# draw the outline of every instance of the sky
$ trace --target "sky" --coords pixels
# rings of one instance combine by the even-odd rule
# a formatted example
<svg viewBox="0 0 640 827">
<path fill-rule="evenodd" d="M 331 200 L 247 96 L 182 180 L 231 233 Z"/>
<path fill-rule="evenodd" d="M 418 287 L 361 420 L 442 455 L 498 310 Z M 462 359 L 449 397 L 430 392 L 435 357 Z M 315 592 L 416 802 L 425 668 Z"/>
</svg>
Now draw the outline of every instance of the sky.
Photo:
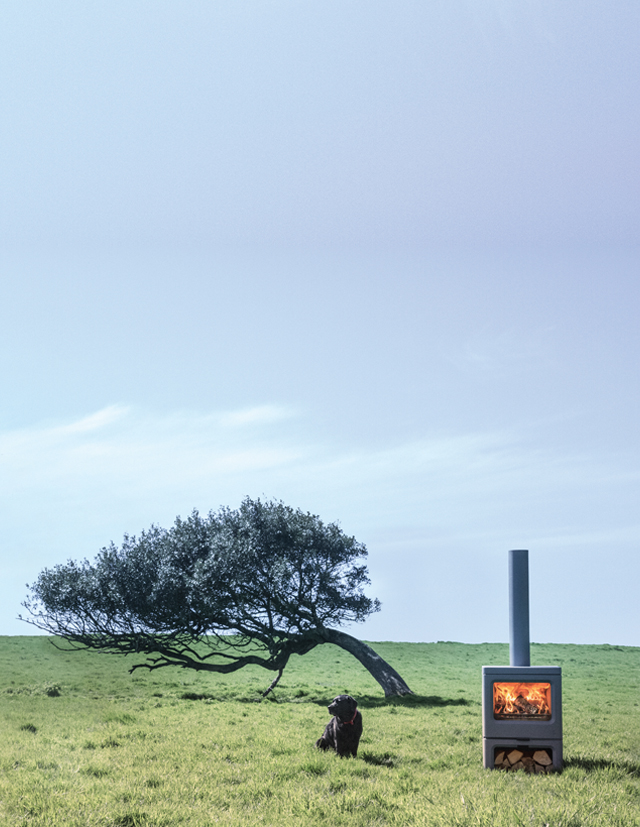
<svg viewBox="0 0 640 827">
<path fill-rule="evenodd" d="M 532 641 L 640 646 L 640 480 L 639 381 L 640 7 L 636 1 L 458 0 L 275 0 L 79 3 L 13 0 L 0 9 L 0 635 L 34 634 L 34 628 L 17 619 L 28 590 L 44 567 L 95 556 L 102 547 L 156 524 L 169 527 L 178 515 L 238 506 L 245 496 L 278 499 L 339 525 L 367 546 L 372 595 L 381 599 L 383 610 L 348 631 L 370 641 L 508 641 L 508 549 L 529 548 Z"/>
</svg>

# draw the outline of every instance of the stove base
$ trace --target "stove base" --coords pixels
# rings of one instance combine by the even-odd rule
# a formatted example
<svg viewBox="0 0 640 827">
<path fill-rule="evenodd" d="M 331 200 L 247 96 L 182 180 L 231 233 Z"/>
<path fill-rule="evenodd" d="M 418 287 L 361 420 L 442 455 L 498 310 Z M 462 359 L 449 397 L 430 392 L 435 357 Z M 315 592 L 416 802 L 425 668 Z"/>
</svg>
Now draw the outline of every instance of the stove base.
<svg viewBox="0 0 640 827">
<path fill-rule="evenodd" d="M 536 749 L 545 749 L 551 751 L 552 763 L 552 769 L 557 772 L 561 772 L 563 765 L 563 744 L 562 739 L 546 739 L 542 738 L 538 739 L 496 738 L 483 738 L 483 764 L 486 769 L 495 769 L 494 760 L 497 750 L 502 749 L 510 750 L 516 748 L 523 748 L 527 750 Z"/>
</svg>

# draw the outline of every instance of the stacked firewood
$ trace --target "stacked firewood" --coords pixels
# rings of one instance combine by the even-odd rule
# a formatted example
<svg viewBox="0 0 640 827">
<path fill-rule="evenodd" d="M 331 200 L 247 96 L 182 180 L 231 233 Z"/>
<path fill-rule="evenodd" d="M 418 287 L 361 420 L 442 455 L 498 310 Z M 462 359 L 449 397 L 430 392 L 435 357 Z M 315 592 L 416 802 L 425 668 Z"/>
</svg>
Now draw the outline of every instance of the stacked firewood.
<svg viewBox="0 0 640 827">
<path fill-rule="evenodd" d="M 552 772 L 552 758 L 549 750 L 543 749 L 512 748 L 498 750 L 495 755 L 494 766 L 497 769 L 502 769 L 510 771 L 514 771 L 522 769 L 526 772 L 538 774 Z"/>
</svg>

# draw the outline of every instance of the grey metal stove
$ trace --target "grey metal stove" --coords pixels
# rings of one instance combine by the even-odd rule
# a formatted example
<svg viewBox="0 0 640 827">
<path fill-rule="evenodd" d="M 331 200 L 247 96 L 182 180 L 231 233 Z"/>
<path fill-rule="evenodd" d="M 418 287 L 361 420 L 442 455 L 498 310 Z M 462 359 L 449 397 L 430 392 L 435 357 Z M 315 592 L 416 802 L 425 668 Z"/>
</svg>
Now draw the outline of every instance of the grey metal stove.
<svg viewBox="0 0 640 827">
<path fill-rule="evenodd" d="M 528 554 L 528 550 L 511 550 L 509 554 L 510 641 L 510 666 L 482 666 L 483 751 L 484 768 L 524 769 L 530 772 L 560 771 L 562 767 L 562 721 L 561 668 L 557 666 L 530 666 Z"/>
</svg>

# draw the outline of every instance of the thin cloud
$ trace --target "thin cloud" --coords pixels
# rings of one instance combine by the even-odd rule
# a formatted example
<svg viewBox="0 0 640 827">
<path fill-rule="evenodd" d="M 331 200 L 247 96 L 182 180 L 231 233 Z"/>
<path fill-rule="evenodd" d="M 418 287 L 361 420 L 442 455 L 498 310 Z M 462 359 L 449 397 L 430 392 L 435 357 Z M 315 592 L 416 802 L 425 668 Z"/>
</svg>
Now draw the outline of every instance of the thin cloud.
<svg viewBox="0 0 640 827">
<path fill-rule="evenodd" d="M 43 429 L 42 433 L 56 434 L 61 436 L 78 434 L 97 431 L 109 425 L 122 419 L 129 411 L 128 407 L 116 405 L 111 405 L 95 413 L 69 424 L 49 429 Z"/>
<path fill-rule="evenodd" d="M 290 414 L 284 409 L 271 406 L 205 415 L 183 412 L 160 415 L 118 406 L 109 407 L 63 425 L 44 425 L 0 434 L 0 456 L 2 463 L 0 489 L 10 493 L 20 488 L 92 484 L 138 486 L 147 490 L 198 479 L 206 475 L 237 473 L 272 468 L 299 458 L 300 450 L 285 443 L 274 442 L 268 428 Z M 250 424 L 252 428 L 249 437 L 242 429 Z"/>
<path fill-rule="evenodd" d="M 226 427 L 238 427 L 250 425 L 259 425 L 272 423 L 291 418 L 295 415 L 291 409 L 280 406 L 270 405 L 261 405 L 220 414 L 219 420 L 222 425 Z"/>
<path fill-rule="evenodd" d="M 524 331 L 517 329 L 506 329 L 496 333 L 487 331 L 469 340 L 451 357 L 451 361 L 459 368 L 471 369 L 500 377 L 509 375 L 516 371 L 520 374 L 523 370 L 535 371 L 553 366 L 553 348 L 555 329 L 552 325 L 542 328 Z"/>
<path fill-rule="evenodd" d="M 580 540 L 605 519 L 607 532 L 638 487 L 639 475 L 632 469 L 616 466 L 597 456 L 562 455 L 528 446 L 517 431 L 440 435 L 386 448 L 364 448 L 346 453 L 280 426 L 292 413 L 285 408 L 267 405 L 206 415 L 184 412 L 161 415 L 114 405 L 65 425 L 45 426 L 0 435 L 0 489 L 14 516 L 28 513 L 34 500 L 49 508 L 59 508 L 61 502 L 86 510 L 87 515 L 119 508 L 126 499 L 128 513 L 148 514 L 150 503 L 171 514 L 195 506 L 203 509 L 234 503 L 246 495 L 276 497 L 345 524 L 348 530 L 381 531 L 435 538 L 501 535 L 505 532 Z"/>
</svg>

